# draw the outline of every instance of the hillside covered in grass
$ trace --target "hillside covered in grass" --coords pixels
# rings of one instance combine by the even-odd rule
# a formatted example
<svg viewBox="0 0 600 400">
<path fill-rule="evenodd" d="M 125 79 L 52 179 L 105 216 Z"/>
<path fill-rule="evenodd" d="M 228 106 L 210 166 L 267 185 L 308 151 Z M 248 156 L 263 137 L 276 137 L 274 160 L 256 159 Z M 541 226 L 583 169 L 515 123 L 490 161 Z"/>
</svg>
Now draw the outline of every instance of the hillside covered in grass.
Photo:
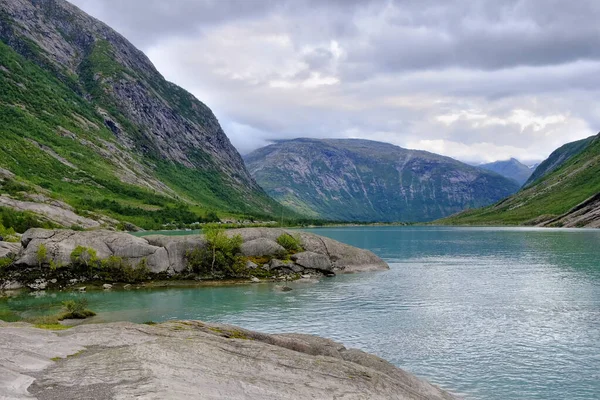
<svg viewBox="0 0 600 400">
<path fill-rule="evenodd" d="M 558 149 L 543 163 L 539 166 L 534 179 L 521 191 L 494 205 L 484 208 L 467 211 L 439 221 L 444 224 L 465 225 L 529 225 L 583 227 L 600 227 L 600 134 L 584 140 L 568 144 Z M 545 170 L 547 174 L 537 173 Z"/>
<path fill-rule="evenodd" d="M 247 172 L 241 157 L 232 145 L 209 108 L 183 89 L 165 80 L 146 57 L 115 31 L 63 0 L 0 0 L 0 193 L 0 207 L 15 210 L 27 217 L 37 215 L 39 219 L 64 225 L 67 220 L 88 228 L 94 225 L 90 220 L 108 226 L 130 223 L 145 228 L 157 228 L 169 223 L 186 224 L 214 219 L 219 215 L 266 219 L 281 212 L 281 207 L 266 195 Z"/>
</svg>

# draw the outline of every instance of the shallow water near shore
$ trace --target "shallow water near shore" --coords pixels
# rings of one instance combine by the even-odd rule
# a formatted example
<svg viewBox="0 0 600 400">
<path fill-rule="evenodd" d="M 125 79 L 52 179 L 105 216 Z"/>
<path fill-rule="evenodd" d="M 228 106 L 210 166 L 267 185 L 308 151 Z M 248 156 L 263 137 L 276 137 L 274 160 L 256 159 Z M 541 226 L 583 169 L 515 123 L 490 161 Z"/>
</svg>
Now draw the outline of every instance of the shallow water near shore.
<svg viewBox="0 0 600 400">
<path fill-rule="evenodd" d="M 399 366 L 469 399 L 493 400 L 518 399 L 557 399 L 588 400 L 600 398 L 600 231 L 559 229 L 416 227 L 344 227 L 315 229 L 310 231 L 353 245 L 371 250 L 390 263 L 391 271 L 341 276 L 317 281 L 287 283 L 295 290 L 288 292 L 277 291 L 278 284 L 231 285 L 227 286 L 78 293 L 47 293 L 43 295 L 24 295 L 0 301 L 0 306 L 31 315 L 57 310 L 61 301 L 74 296 L 86 296 L 91 308 L 99 314 L 95 321 L 162 321 L 172 319 L 196 319 L 229 323 L 264 332 L 302 332 L 324 336 L 378 355 Z"/>
</svg>

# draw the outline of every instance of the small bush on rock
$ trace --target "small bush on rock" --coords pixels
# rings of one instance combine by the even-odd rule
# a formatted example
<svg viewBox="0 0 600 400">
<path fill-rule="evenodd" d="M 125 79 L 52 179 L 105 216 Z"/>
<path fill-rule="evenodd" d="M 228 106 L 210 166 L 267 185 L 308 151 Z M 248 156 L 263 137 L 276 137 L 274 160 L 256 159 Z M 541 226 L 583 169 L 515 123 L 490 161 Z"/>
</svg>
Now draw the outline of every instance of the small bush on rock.
<svg viewBox="0 0 600 400">
<path fill-rule="evenodd" d="M 40 267 L 45 263 L 47 262 L 47 248 L 43 243 L 38 246 L 38 247 L 36 251 L 36 257 L 39 268 Z"/>
<path fill-rule="evenodd" d="M 288 252 L 293 253 L 299 252 L 303 250 L 302 247 L 300 238 L 298 237 L 287 234 L 283 234 L 276 239 L 277 243 L 286 249 Z"/>
<path fill-rule="evenodd" d="M 62 303 L 65 313 L 61 314 L 58 318 L 59 320 L 70 319 L 84 319 L 96 315 L 96 313 L 88 309 L 87 310 L 88 302 L 86 298 L 82 298 L 77 300 L 67 300 Z"/>
<path fill-rule="evenodd" d="M 230 238 L 226 235 L 225 230 L 217 225 L 212 224 L 204 226 L 203 230 L 207 241 L 207 247 L 190 251 L 186 254 L 189 269 L 196 273 L 205 274 L 220 274 L 229 277 L 238 275 L 245 269 L 245 259 L 239 255 L 243 240 L 240 235 L 236 235 Z"/>
<path fill-rule="evenodd" d="M 79 246 L 74 249 L 70 255 L 71 262 L 76 266 L 84 266 L 89 268 L 97 263 L 98 261 L 97 253 L 95 249 L 82 246 Z"/>
</svg>

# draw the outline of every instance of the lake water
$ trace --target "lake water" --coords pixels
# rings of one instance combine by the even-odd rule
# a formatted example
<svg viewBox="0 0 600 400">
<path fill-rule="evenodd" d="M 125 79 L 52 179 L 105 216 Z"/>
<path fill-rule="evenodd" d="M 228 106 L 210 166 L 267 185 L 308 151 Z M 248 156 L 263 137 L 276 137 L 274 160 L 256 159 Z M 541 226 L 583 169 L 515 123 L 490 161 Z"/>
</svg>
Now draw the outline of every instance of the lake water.
<svg viewBox="0 0 600 400">
<path fill-rule="evenodd" d="M 158 290 L 144 290 L 86 293 L 91 308 L 104 320 L 159 321 L 170 319 L 196 319 L 224 322 L 266 332 L 302 332 L 325 336 L 378 355 L 395 364 L 469 399 L 491 400 L 524 399 L 588 400 L 600 398 L 600 230 L 419 227 L 315 228 L 316 233 L 373 251 L 390 263 L 391 271 L 335 277 L 316 283 L 292 283 L 293 291 L 282 293 L 274 290 L 274 284 Z M 28 295 L 9 300 L 9 307 L 20 311 L 37 312 L 74 294 L 55 293 L 40 297 Z"/>
</svg>

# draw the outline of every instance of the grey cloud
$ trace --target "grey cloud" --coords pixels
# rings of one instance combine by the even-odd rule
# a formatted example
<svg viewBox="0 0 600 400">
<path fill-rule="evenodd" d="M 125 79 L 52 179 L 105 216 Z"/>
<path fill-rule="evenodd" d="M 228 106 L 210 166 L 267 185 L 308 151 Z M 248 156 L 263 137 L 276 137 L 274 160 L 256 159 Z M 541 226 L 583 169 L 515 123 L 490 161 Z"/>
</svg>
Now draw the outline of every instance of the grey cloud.
<svg viewBox="0 0 600 400">
<path fill-rule="evenodd" d="M 600 124 L 600 113 L 594 105 L 600 93 L 600 29 L 600 2 L 593 0 L 505 0 L 501 1 L 425 0 L 201 0 L 71 0 L 77 5 L 117 29 L 148 53 L 164 75 L 194 93 L 215 111 L 231 139 L 241 152 L 247 152 L 276 139 L 299 137 L 360 137 L 391 141 L 399 145 L 434 146 L 423 141 L 448 143 L 446 153 L 459 158 L 464 146 L 488 153 L 464 155 L 471 161 L 488 160 L 498 151 L 546 156 L 557 145 L 595 132 Z M 479 113 L 487 118 L 487 125 L 464 117 L 447 124 L 439 121 L 442 115 L 458 115 L 462 112 Z M 518 124 L 514 113 L 522 111 L 531 122 Z M 555 118 L 558 122 L 536 125 L 534 121 Z"/>
</svg>

